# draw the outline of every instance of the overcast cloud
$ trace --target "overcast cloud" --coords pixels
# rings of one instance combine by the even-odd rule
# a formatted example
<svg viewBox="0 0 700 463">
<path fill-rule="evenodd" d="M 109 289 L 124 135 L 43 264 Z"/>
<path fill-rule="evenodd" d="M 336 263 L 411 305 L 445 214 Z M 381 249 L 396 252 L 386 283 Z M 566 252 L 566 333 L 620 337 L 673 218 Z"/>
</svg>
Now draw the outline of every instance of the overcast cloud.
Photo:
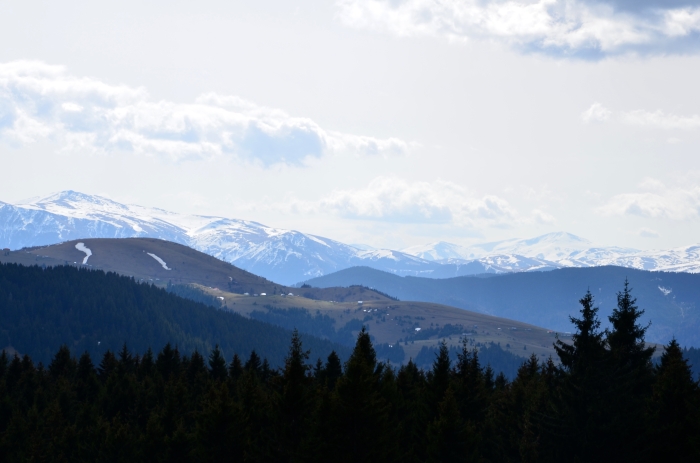
<svg viewBox="0 0 700 463">
<path fill-rule="evenodd" d="M 667 113 L 661 110 L 650 111 L 640 109 L 615 113 L 601 104 L 597 102 L 581 114 L 582 120 L 587 123 L 599 123 L 613 121 L 617 121 L 628 125 L 664 129 L 676 129 L 687 130 L 700 129 L 700 115 L 695 114 L 689 115 L 680 115 Z"/>
<path fill-rule="evenodd" d="M 149 1 L 27 0 L 4 3 L 0 26 L 0 96 L 0 201 L 11 202 L 68 189 L 176 212 L 241 218 L 339 240 L 397 249 L 441 240 L 461 245 L 566 231 L 600 244 L 641 248 L 670 248 L 698 243 L 700 235 L 700 23 L 700 1 L 668 0 L 398 0 L 202 1 L 196 2 Z"/>
<path fill-rule="evenodd" d="M 669 219 L 675 221 L 685 221 L 689 219 L 697 219 L 700 215 L 700 186 L 691 184 L 668 187 L 656 179 L 647 179 L 639 186 L 639 191 L 615 195 L 603 206 L 599 209 L 602 214 L 609 216 L 616 215 L 620 216 L 629 215 L 634 215 L 647 218 L 654 218 Z M 646 231 L 641 236 L 648 236 L 652 233 Z"/>
<path fill-rule="evenodd" d="M 149 156 L 160 155 L 176 161 L 228 156 L 260 162 L 265 165 L 279 163 L 302 164 L 305 159 L 330 153 L 347 152 L 369 155 L 406 154 L 410 144 L 398 139 L 379 139 L 324 130 L 309 118 L 293 117 L 281 110 L 263 107 L 235 96 L 222 96 L 212 93 L 202 95 L 194 103 L 184 104 L 152 99 L 145 88 L 133 88 L 123 85 L 111 85 L 96 79 L 71 75 L 64 67 L 36 61 L 15 61 L 0 65 L 0 137 L 8 143 L 19 146 L 47 139 L 57 140 L 65 150 L 88 149 L 100 153 L 131 152 Z"/>
<path fill-rule="evenodd" d="M 551 0 L 526 1 L 520 0 L 339 0 L 339 18 L 348 26 L 379 30 L 400 36 L 433 36 L 453 41 L 490 40 L 501 42 L 518 50 L 594 58 L 628 52 L 645 53 L 685 53 L 691 44 L 695 46 L 698 39 L 697 34 L 700 30 L 700 9 L 697 1 L 674 0 L 670 2 L 620 0 L 611 2 L 601 1 Z"/>
</svg>

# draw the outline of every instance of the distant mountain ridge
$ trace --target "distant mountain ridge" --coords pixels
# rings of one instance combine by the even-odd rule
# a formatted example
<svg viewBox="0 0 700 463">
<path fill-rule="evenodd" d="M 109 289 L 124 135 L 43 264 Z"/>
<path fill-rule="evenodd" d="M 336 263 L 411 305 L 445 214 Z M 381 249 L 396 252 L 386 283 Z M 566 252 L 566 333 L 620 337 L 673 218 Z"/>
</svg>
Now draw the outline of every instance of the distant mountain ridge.
<svg viewBox="0 0 700 463">
<path fill-rule="evenodd" d="M 306 281 L 309 286 L 320 288 L 359 285 L 364 285 L 406 300 L 436 303 L 549 328 L 559 332 L 574 331 L 568 316 L 579 316 L 580 305 L 578 301 L 589 289 L 594 296 L 596 305 L 600 307 L 600 317 L 604 328 L 608 326 L 608 316 L 617 303 L 617 293 L 628 279 L 639 308 L 646 311 L 639 321 L 643 327 L 651 321 L 646 340 L 666 344 L 674 337 L 684 346 L 700 346 L 700 275 L 681 272 L 653 272 L 621 267 L 601 266 L 597 267 L 556 269 L 550 272 L 519 272 L 482 278 L 471 276 L 437 279 L 406 276 L 402 277 L 366 267 L 355 267 Z"/>
<path fill-rule="evenodd" d="M 502 273 L 550 270 L 557 268 L 613 265 L 650 270 L 700 272 L 700 246 L 690 246 L 664 251 L 644 251 L 615 247 L 598 247 L 585 239 L 561 231 L 526 240 L 516 239 L 465 247 L 443 242 L 397 250 L 375 249 L 365 245 L 350 245 L 334 240 L 297 231 L 270 227 L 256 222 L 222 217 L 180 214 L 154 208 L 122 204 L 106 198 L 68 190 L 18 204 L 0 203 L 0 247 L 18 248 L 53 244 L 75 239 L 98 238 L 153 237 L 186 245 L 278 283 L 288 285 L 355 266 L 366 266 L 398 275 L 445 278 L 483 273 Z"/>
</svg>

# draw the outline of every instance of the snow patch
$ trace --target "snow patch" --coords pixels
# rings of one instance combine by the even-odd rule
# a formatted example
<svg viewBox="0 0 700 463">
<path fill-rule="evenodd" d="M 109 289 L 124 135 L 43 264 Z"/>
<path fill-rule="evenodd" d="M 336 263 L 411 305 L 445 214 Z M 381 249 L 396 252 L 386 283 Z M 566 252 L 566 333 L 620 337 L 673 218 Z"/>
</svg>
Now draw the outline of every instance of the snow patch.
<svg viewBox="0 0 700 463">
<path fill-rule="evenodd" d="M 665 295 L 663 296 L 668 296 L 672 291 L 672 289 L 668 289 L 664 287 L 660 286 L 658 286 L 658 289 Z"/>
<path fill-rule="evenodd" d="M 86 265 L 89 258 L 92 254 L 91 250 L 85 246 L 84 242 L 80 242 L 75 245 L 76 249 L 86 254 L 82 262 L 83 265 Z"/>
<path fill-rule="evenodd" d="M 166 262 L 156 255 L 152 253 L 146 253 L 153 258 L 158 262 L 159 262 L 162 267 L 166 270 L 173 270 L 167 266 Z"/>
</svg>

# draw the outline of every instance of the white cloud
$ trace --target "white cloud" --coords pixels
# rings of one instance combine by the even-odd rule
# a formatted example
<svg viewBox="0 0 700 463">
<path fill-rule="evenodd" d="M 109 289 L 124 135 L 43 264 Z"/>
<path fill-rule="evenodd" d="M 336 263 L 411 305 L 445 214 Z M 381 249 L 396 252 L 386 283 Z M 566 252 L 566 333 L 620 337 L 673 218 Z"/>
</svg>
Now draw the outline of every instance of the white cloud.
<svg viewBox="0 0 700 463">
<path fill-rule="evenodd" d="M 237 97 L 206 94 L 189 104 L 152 100 L 145 89 L 105 83 L 93 78 L 72 76 L 64 68 L 28 60 L 0 64 L 0 138 L 14 144 L 25 144 L 48 138 L 62 143 L 66 149 L 83 148 L 105 153 L 121 151 L 129 151 L 147 155 L 162 155 L 175 160 L 229 156 L 257 161 L 265 165 L 280 163 L 299 164 L 309 157 L 317 157 L 328 153 L 347 152 L 372 155 L 389 155 L 405 153 L 411 148 L 411 144 L 395 138 L 381 139 L 326 130 L 310 119 L 290 116 L 282 110 L 263 107 Z"/>
<path fill-rule="evenodd" d="M 684 116 L 680 116 L 672 114 L 668 114 L 658 110 L 653 112 L 642 110 L 636 110 L 627 112 L 622 114 L 621 120 L 625 123 L 629 125 L 667 129 L 695 129 L 700 128 L 700 115 Z"/>
<path fill-rule="evenodd" d="M 655 231 L 655 230 L 644 227 L 642 227 L 638 232 L 638 236 L 645 238 L 659 238 L 660 236 L 659 232 Z"/>
<path fill-rule="evenodd" d="M 700 186 L 695 184 L 672 187 L 668 187 L 652 179 L 647 179 L 640 187 L 649 191 L 643 191 L 632 193 L 625 193 L 613 196 L 598 211 L 604 215 L 615 216 L 633 215 L 648 218 L 656 218 L 676 220 L 687 220 L 700 218 Z"/>
<path fill-rule="evenodd" d="M 538 209 L 532 210 L 532 216 L 535 222 L 542 225 L 550 225 L 555 223 L 556 221 L 555 217 L 548 213 Z"/>
<path fill-rule="evenodd" d="M 560 54 L 579 54 L 585 56 L 601 56 L 629 51 L 641 52 L 650 51 L 673 52 L 677 44 L 685 40 L 695 40 L 695 33 L 700 31 L 700 8 L 658 2 L 645 8 L 623 8 L 614 2 L 570 0 L 339 0 L 338 5 L 338 17 L 348 26 L 386 31 L 397 36 L 427 36 L 442 37 L 455 41 L 464 41 L 472 39 L 493 40 L 524 50 L 536 50 Z"/>
<path fill-rule="evenodd" d="M 581 114 L 582 120 L 587 123 L 594 122 L 605 122 L 609 120 L 613 112 L 606 108 L 601 104 L 595 101 L 590 108 Z"/>
<path fill-rule="evenodd" d="M 654 111 L 641 110 L 623 111 L 616 113 L 602 105 L 601 103 L 595 102 L 585 111 L 581 115 L 582 120 L 587 123 L 596 122 L 609 122 L 616 121 L 626 125 L 670 130 L 675 129 L 690 130 L 700 128 L 700 115 L 683 116 L 666 113 L 660 110 Z M 668 143 L 676 143 L 681 140 L 670 138 Z"/>
<path fill-rule="evenodd" d="M 496 196 L 488 195 L 478 198 L 473 196 L 465 189 L 453 183 L 441 181 L 433 182 L 409 182 L 393 177 L 377 177 L 364 188 L 349 190 L 335 190 L 320 201 L 312 202 L 294 201 L 292 209 L 298 212 L 330 213 L 344 218 L 404 223 L 452 224 L 465 227 L 482 226 L 506 226 L 515 220 L 517 215 L 506 200 Z"/>
</svg>

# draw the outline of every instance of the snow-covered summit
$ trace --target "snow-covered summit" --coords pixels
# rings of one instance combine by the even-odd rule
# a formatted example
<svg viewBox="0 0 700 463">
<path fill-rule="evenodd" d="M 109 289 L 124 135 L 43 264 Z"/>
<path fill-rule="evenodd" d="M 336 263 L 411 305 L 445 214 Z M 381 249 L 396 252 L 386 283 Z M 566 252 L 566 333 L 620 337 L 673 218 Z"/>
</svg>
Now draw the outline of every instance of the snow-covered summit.
<svg viewBox="0 0 700 463">
<path fill-rule="evenodd" d="M 15 249 L 31 246 L 52 244 L 73 239 L 104 237 L 108 238 L 151 237 L 182 243 L 275 281 L 290 284 L 352 266 L 368 264 L 380 269 L 401 273 L 403 260 L 410 261 L 410 268 L 425 262 L 421 259 L 397 251 L 381 250 L 363 250 L 334 240 L 297 231 L 271 227 L 256 222 L 222 217 L 179 214 L 155 208 L 124 204 L 96 195 L 89 195 L 69 190 L 30 200 L 15 205 L 0 203 L 0 245 Z"/>
</svg>

